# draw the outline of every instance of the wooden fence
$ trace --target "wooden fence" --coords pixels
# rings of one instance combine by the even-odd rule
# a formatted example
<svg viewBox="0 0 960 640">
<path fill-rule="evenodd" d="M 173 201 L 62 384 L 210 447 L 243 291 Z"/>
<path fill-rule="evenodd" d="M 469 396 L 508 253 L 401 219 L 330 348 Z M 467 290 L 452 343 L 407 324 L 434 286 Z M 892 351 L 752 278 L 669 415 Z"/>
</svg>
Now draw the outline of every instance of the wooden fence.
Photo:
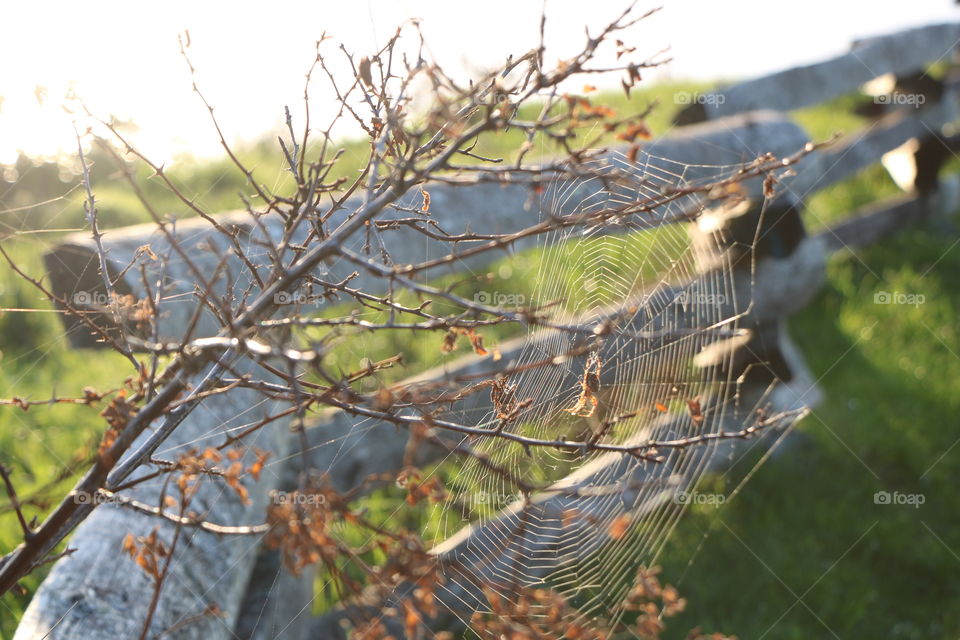
<svg viewBox="0 0 960 640">
<path fill-rule="evenodd" d="M 740 308 L 750 308 L 751 341 L 740 350 L 736 367 L 755 369 L 754 390 L 766 389 L 771 380 L 780 381 L 769 400 L 778 411 L 817 403 L 820 392 L 786 331 L 785 318 L 808 303 L 824 279 L 824 264 L 833 252 L 861 247 L 901 228 L 959 208 L 957 183 L 938 174 L 959 144 L 951 129 L 957 118 L 957 81 L 951 69 L 960 23 L 920 28 L 858 42 L 845 55 L 684 99 L 690 105 L 677 116 L 677 127 L 645 148 L 646 170 L 671 174 L 674 166 L 688 167 L 682 179 L 690 181 L 696 166 L 736 164 L 769 153 L 785 158 L 803 148 L 809 139 L 787 112 L 860 91 L 864 83 L 892 73 L 894 90 L 862 100 L 871 119 L 866 126 L 806 156 L 778 186 L 779 196 L 759 215 L 763 194 L 759 179 L 746 183 L 751 206 L 708 212 L 713 230 L 678 217 L 677 224 L 689 224 L 696 243 L 720 228 L 734 247 L 753 246 L 757 262 L 755 279 L 744 260 L 735 272 Z M 341 638 L 343 609 L 314 620 L 310 617 L 312 574 L 295 577 L 280 569 L 278 557 L 249 538 L 196 531 L 172 570 L 171 583 L 155 614 L 157 629 L 169 627 L 214 601 L 224 613 L 223 619 L 202 619 L 177 631 L 177 638 Z M 106 504 L 91 511 L 69 542 L 77 551 L 56 564 L 33 599 L 15 639 L 138 637 L 152 586 L 147 578 L 116 559 L 126 533 L 146 535 L 157 523 L 154 517 Z M 327 471 L 335 489 L 349 489 L 371 474 L 400 470 L 407 439 L 391 425 L 371 422 L 329 409 L 307 429 L 309 464 Z M 187 326 L 193 306 L 176 302 L 191 295 L 196 284 L 163 235 L 150 225 L 109 232 L 104 238 L 111 271 L 119 278 L 118 291 L 143 297 L 142 273 L 125 270 L 147 243 L 157 255 L 170 255 L 163 273 L 147 272 L 148 281 L 165 282 L 160 336 L 177 340 Z M 436 185 L 429 187 L 437 220 L 451 234 L 467 228 L 471 220 L 482 220 L 496 232 L 513 232 L 537 219 L 526 189 L 484 185 L 465 190 Z M 802 202 L 815 192 L 881 161 L 895 170 L 903 195 L 852 213 L 844 221 L 812 236 L 804 232 Z M 44 257 L 54 292 L 93 309 L 104 292 L 95 244 L 87 235 L 73 235 Z M 251 391 L 226 403 L 213 396 L 168 435 L 163 448 L 173 449 L 210 434 L 213 424 L 221 432 L 264 415 L 272 409 Z M 254 507 L 262 513 L 271 491 L 292 488 L 302 457 L 288 455 L 300 446 L 285 429 L 270 429 L 254 445 L 274 451 L 277 464 L 250 491 Z M 467 528 L 433 551 L 443 558 L 457 558 L 461 566 L 486 565 L 465 583 L 476 584 L 500 565 L 476 562 L 470 538 L 517 517 L 509 508 L 495 521 Z M 212 270 L 220 258 L 206 247 L 216 236 L 206 221 L 191 218 L 176 223 L 176 238 L 199 267 Z M 239 240 L 251 249 L 279 237 L 280 220 L 266 218 L 257 226 L 244 212 L 220 216 L 219 221 L 240 229 Z M 471 356 L 423 373 L 411 381 L 437 387 L 471 373 L 490 370 L 491 364 Z M 208 486 L 196 505 L 217 522 L 238 522 L 251 511 Z M 417 234 L 417 242 L 398 241 L 397 264 L 447 254 L 443 244 L 429 245 Z M 501 366 L 508 366 L 528 341 L 550 340 L 549 330 L 501 345 Z M 475 393 L 450 407 L 457 415 L 483 414 L 490 400 Z M 73 347 L 98 347 L 80 324 L 67 327 Z M 461 617 L 471 595 L 462 590 L 442 598 Z M 129 492 L 133 499 L 156 504 L 156 488 L 140 487 Z M 483 267 L 488 253 L 451 265 L 450 270 Z M 446 450 L 426 445 L 419 452 L 421 464 L 440 457 Z M 211 315 L 197 328 L 198 335 L 214 335 L 219 328 Z M 371 291 L 382 285 L 374 275 L 364 274 L 356 286 Z M 581 479 L 618 461 L 601 459 L 580 472 Z M 342 277 L 352 266 L 330 264 L 330 279 Z M 925 75 L 931 62 L 947 68 L 942 78 Z M 530 539 L 525 546 L 549 551 L 549 541 Z M 453 625 L 454 618 L 441 616 L 436 628 Z M 239 413 L 237 406 L 256 407 Z M 546 562 L 537 571 L 552 570 Z"/>
</svg>

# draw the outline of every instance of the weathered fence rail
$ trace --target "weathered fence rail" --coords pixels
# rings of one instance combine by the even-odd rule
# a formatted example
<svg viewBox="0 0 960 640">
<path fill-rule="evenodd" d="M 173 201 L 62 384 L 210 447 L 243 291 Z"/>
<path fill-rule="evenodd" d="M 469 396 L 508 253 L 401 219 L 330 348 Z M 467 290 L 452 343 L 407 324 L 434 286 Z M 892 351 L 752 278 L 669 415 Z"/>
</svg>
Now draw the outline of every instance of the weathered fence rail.
<svg viewBox="0 0 960 640">
<path fill-rule="evenodd" d="M 868 244 L 906 225 L 958 207 L 957 183 L 937 178 L 946 154 L 930 150 L 957 146 L 943 127 L 958 120 L 958 87 L 949 75 L 920 101 L 877 100 L 884 112 L 861 131 L 849 133 L 836 144 L 810 153 L 779 184 L 780 195 L 762 210 L 763 186 L 759 178 L 746 183 L 748 206 L 709 211 L 690 229 L 695 243 L 723 230 L 731 253 L 753 245 L 756 274 L 745 260 L 734 270 L 737 294 L 723 313 L 749 311 L 745 325 L 752 329 L 751 342 L 733 358 L 706 355 L 698 364 L 746 369 L 759 364 L 751 392 L 757 393 L 780 381 L 768 399 L 776 411 L 817 403 L 818 390 L 797 349 L 789 340 L 784 319 L 807 303 L 822 283 L 824 264 L 832 252 Z M 707 93 L 676 119 L 683 126 L 645 147 L 639 169 L 696 181 L 698 168 L 748 162 L 765 153 L 788 157 L 807 144 L 807 135 L 783 113 L 852 92 L 881 73 L 914 78 L 927 64 L 950 57 L 960 36 L 960 24 L 920 28 L 859 42 L 846 55 Z M 179 638 L 344 638 L 341 622 L 350 609 L 336 610 L 310 624 L 311 575 L 296 579 L 280 570 L 276 554 L 261 551 L 258 540 L 195 531 L 173 570 L 172 583 L 185 589 L 168 590 L 155 615 L 156 629 L 166 629 L 215 601 L 226 616 L 202 619 L 177 631 Z M 57 563 L 31 603 L 16 639 L 137 637 L 152 587 L 144 576 L 113 560 L 126 533 L 144 534 L 159 523 L 152 517 L 113 505 L 101 505 L 80 525 L 70 544 L 78 551 Z M 190 321 L 193 305 L 183 303 L 197 287 L 184 260 L 152 225 L 110 232 L 104 238 L 110 268 L 119 279 L 118 291 L 139 297 L 162 282 L 161 337 L 179 339 Z M 327 409 L 307 430 L 309 465 L 325 471 L 336 489 L 353 488 L 372 473 L 396 472 L 402 467 L 408 437 L 387 423 Z M 804 232 L 801 204 L 811 193 L 851 176 L 896 151 L 908 155 L 914 169 L 908 194 L 851 214 L 848 219 L 811 237 Z M 526 189 L 488 184 L 465 189 L 429 185 L 434 219 L 449 233 L 481 227 L 510 234 L 536 221 L 539 208 Z M 73 235 L 45 257 L 53 292 L 95 312 L 104 295 L 95 244 L 87 236 Z M 513 505 L 490 523 L 473 523 L 434 551 L 464 578 L 445 601 L 454 611 L 471 603 L 470 588 L 511 558 L 482 558 L 470 540 L 485 526 L 508 526 L 520 507 Z M 217 404 L 215 396 L 191 414 L 162 445 L 166 452 L 222 436 L 227 429 L 262 418 L 272 408 L 251 395 L 247 413 L 238 412 L 235 401 Z M 274 429 L 256 445 L 279 454 L 252 492 L 255 507 L 263 507 L 271 490 L 289 488 L 303 458 L 287 454 L 300 445 L 285 429 Z M 548 330 L 501 345 L 502 360 L 497 364 L 469 356 L 411 379 L 439 390 L 471 375 L 515 362 L 530 341 L 553 339 Z M 191 260 L 209 273 L 218 267 L 219 252 L 204 250 L 215 236 L 206 220 L 182 220 L 170 229 Z M 282 221 L 268 217 L 256 224 L 243 212 L 219 217 L 221 224 L 238 228 L 244 245 L 266 257 L 266 246 L 283 241 Z M 441 242 L 433 245 L 420 234 L 399 228 L 393 256 L 397 263 L 416 263 L 448 253 Z M 238 523 L 246 512 L 236 497 L 209 489 L 202 499 L 211 521 Z M 625 479 L 645 471 L 611 455 L 564 481 L 569 487 L 599 469 Z M 450 413 L 467 420 L 491 411 L 490 398 L 474 393 L 450 405 Z M 147 243 L 156 254 L 168 256 L 163 272 L 126 268 Z M 550 541 L 531 532 L 523 545 L 540 553 L 536 571 L 552 570 Z M 458 444 L 453 438 L 418 449 L 422 464 L 437 459 Z M 726 253 L 702 258 L 702 286 L 709 287 L 711 270 L 732 258 Z M 442 268 L 453 271 L 484 266 L 490 258 L 482 254 L 453 261 Z M 68 326 L 71 343 L 77 347 L 96 346 L 82 325 Z M 663 493 L 643 508 L 653 510 L 685 488 L 665 480 Z M 563 493 L 546 493 L 535 506 L 549 522 L 551 501 L 564 501 Z M 353 265 L 334 263 L 326 266 L 328 278 L 338 280 L 354 269 Z M 159 488 L 148 484 L 136 489 L 135 498 L 155 504 Z M 220 327 L 211 315 L 198 324 L 197 335 L 214 335 Z M 364 273 L 356 285 L 371 291 L 383 286 L 375 275 Z M 576 382 L 569 372 L 557 372 L 556 384 L 571 386 Z M 435 621 L 437 630 L 455 624 L 449 617 Z M 407 204 L 419 206 L 420 193 L 410 193 Z M 916 141 L 915 151 L 903 151 L 909 141 Z M 160 522 L 166 534 L 174 525 Z"/>
<path fill-rule="evenodd" d="M 707 93 L 679 114 L 677 120 L 681 124 L 711 120 L 740 113 L 763 109 L 787 111 L 821 103 L 841 95 L 859 91 L 861 86 L 883 75 L 906 76 L 923 70 L 927 64 L 945 59 L 952 54 L 960 37 L 960 25 L 950 23 L 922 27 L 887 35 L 855 41 L 849 52 L 840 56 L 808 65 L 796 67 Z"/>
<path fill-rule="evenodd" d="M 800 127 L 777 114 L 763 112 L 733 117 L 719 124 L 709 123 L 677 130 L 675 134 L 651 143 L 638 159 L 642 172 L 656 173 L 660 182 L 674 185 L 711 177 L 716 166 L 733 165 L 768 152 L 780 157 L 800 150 L 808 139 Z M 147 295 L 142 272 L 127 268 L 146 244 L 165 258 L 162 275 L 158 265 L 146 263 L 146 282 L 152 287 L 157 280 L 166 282 L 161 302 L 160 339 L 179 340 L 192 315 L 195 283 L 185 256 L 173 250 L 166 236 L 152 223 L 105 233 L 108 267 L 112 270 L 118 294 Z M 531 200 L 531 190 L 523 186 L 488 183 L 465 189 L 442 184 L 426 185 L 431 197 L 431 220 L 452 235 L 481 227 L 485 233 L 512 234 L 539 221 L 541 203 Z M 55 294 L 94 310 L 108 297 L 101 278 L 96 243 L 86 234 L 73 234 L 44 257 Z M 212 274 L 220 262 L 220 252 L 205 250 L 212 242 L 224 243 L 221 235 L 205 220 L 196 218 L 177 222 L 171 229 L 192 265 Z M 257 249 L 258 241 L 279 245 L 285 238 L 283 218 L 276 214 L 264 216 L 256 223 L 247 211 L 216 216 L 222 227 L 237 229 L 252 254 L 264 258 L 264 272 L 270 267 L 264 249 Z M 391 256 L 396 264 L 416 263 L 446 256 L 450 252 L 447 243 L 431 239 L 405 226 L 390 230 Z M 457 272 L 481 268 L 501 256 L 486 252 L 454 260 L 442 269 Z M 366 291 L 383 292 L 383 277 L 361 270 L 350 286 Z M 97 346 L 84 324 L 73 317 L 68 335 L 74 346 Z M 328 263 L 322 276 L 336 283 L 357 269 L 355 265 L 344 260 Z M 205 314 L 196 330 L 198 335 L 213 335 L 220 328 L 212 314 Z M 359 197 L 347 202 L 330 222 L 334 227 L 360 204 Z M 416 190 L 406 196 L 400 205 L 417 209 L 422 205 L 422 195 Z M 309 232 L 306 225 L 299 225 L 286 244 L 301 244 Z M 539 240 L 530 236 L 512 243 L 513 251 L 528 248 Z M 760 196 L 758 181 L 747 183 L 756 198 Z M 669 212 L 683 212 L 683 203 L 677 203 Z M 97 315 L 97 321 L 111 323 L 108 315 Z M 234 286 L 238 292 L 248 283 L 241 281 Z M 407 218 L 410 214 L 398 213 L 395 218 Z M 360 251 L 361 238 L 352 248 Z"/>
</svg>

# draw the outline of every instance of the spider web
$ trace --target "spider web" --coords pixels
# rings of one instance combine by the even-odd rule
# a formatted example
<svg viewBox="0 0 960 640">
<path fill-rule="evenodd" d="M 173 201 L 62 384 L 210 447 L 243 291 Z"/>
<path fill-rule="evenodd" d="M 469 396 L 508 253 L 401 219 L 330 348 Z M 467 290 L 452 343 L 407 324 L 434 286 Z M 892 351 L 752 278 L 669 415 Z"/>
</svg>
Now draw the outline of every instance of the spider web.
<svg viewBox="0 0 960 640">
<path fill-rule="evenodd" d="M 672 223 L 707 206 L 700 196 L 684 196 L 645 212 L 557 230 L 543 239 L 531 306 L 558 304 L 565 324 L 593 326 L 602 318 L 615 318 L 607 332 L 597 337 L 561 330 L 532 331 L 515 366 L 523 372 L 507 377 L 515 402 L 526 403 L 517 419 L 506 424 L 494 412 L 462 419 L 490 429 L 541 440 L 592 441 L 624 446 L 690 437 L 743 427 L 754 412 L 737 406 L 735 370 L 729 357 L 704 365 L 701 356 L 711 347 L 742 334 L 733 267 L 723 256 L 721 234 L 693 245 L 684 226 Z M 452 500 L 465 506 L 471 523 L 436 548 L 446 581 L 439 598 L 457 615 L 486 608 L 485 593 L 495 592 L 507 600 L 521 588 L 551 587 L 576 606 L 578 622 L 585 624 L 600 615 L 616 621 L 624 614 L 620 604 L 633 584 L 638 566 L 654 565 L 700 479 L 716 460 L 721 447 L 715 439 L 693 447 L 660 449 L 658 462 L 621 452 L 529 447 L 497 437 L 475 439 L 469 444 L 482 459 L 463 463 L 451 481 Z M 732 176 L 741 166 L 686 165 L 642 153 L 633 161 L 619 154 L 596 163 L 629 175 L 612 183 L 599 178 L 554 184 L 544 195 L 540 218 L 601 212 L 646 200 L 659 201 L 668 188 L 688 187 Z M 572 415 L 591 412 L 591 402 L 582 403 L 584 370 L 599 363 L 600 382 L 595 408 L 588 417 Z M 436 508 L 447 529 L 462 525 L 460 513 L 441 505 Z M 524 495 L 514 479 L 541 488 Z M 507 473 L 491 472 L 491 464 Z M 579 348 L 587 353 L 570 357 Z"/>
</svg>

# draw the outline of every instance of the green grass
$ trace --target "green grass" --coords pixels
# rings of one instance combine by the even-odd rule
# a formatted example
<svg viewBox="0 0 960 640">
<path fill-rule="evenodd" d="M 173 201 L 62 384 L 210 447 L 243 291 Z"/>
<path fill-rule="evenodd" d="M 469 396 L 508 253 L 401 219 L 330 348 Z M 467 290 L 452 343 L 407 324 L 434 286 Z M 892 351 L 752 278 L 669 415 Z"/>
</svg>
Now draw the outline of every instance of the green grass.
<svg viewBox="0 0 960 640">
<path fill-rule="evenodd" d="M 960 599 L 960 584 L 955 578 L 960 568 L 960 531 L 955 527 L 960 498 L 955 489 L 957 426 L 956 416 L 960 406 L 960 348 L 956 299 L 960 286 L 960 252 L 951 246 L 956 239 L 918 231 L 898 236 L 854 257 L 839 256 L 830 263 L 828 285 L 811 306 L 791 321 L 792 331 L 826 393 L 826 402 L 800 424 L 800 442 L 786 454 L 763 466 L 735 500 L 719 510 L 703 508 L 682 521 L 664 556 L 665 574 L 675 579 L 692 606 L 673 626 L 680 628 L 697 624 L 751 638 L 781 638 L 832 637 L 827 627 L 843 638 L 955 638 L 960 631 L 960 615 L 952 603 Z M 875 491 L 923 494 L 926 502 L 920 506 L 874 504 Z M 922 294 L 926 303 L 914 306 L 874 304 L 874 295 L 880 291 Z"/>
</svg>

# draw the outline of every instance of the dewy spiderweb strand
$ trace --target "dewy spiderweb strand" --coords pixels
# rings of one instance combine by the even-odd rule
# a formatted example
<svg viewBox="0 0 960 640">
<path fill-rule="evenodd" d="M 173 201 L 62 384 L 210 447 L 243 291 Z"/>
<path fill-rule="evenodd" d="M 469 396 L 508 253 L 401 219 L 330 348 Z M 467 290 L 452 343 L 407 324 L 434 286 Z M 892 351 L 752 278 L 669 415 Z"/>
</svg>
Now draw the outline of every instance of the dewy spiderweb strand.
<svg viewBox="0 0 960 640">
<path fill-rule="evenodd" d="M 592 226 L 564 227 L 542 240 L 533 306 L 561 301 L 562 314 L 581 325 L 620 308 L 612 328 L 589 343 L 582 336 L 560 331 L 532 333 L 518 365 L 556 358 L 554 366 L 531 368 L 506 380 L 515 401 L 526 403 L 516 419 L 506 424 L 493 412 L 481 417 L 480 425 L 537 438 L 608 442 L 623 445 L 695 436 L 743 425 L 749 414 L 731 407 L 731 367 L 694 365 L 695 358 L 706 347 L 739 330 L 731 264 L 702 273 L 683 225 L 668 223 L 705 206 L 692 196 L 641 213 L 604 219 Z M 576 606 L 583 623 L 600 615 L 616 621 L 623 613 L 619 606 L 632 584 L 638 565 L 652 566 L 683 510 L 682 495 L 694 489 L 717 450 L 716 443 L 659 451 L 660 462 L 620 453 L 562 451 L 491 438 L 472 441 L 474 450 L 525 483 L 548 488 L 525 496 L 510 480 L 477 461 L 466 462 L 452 480 L 453 500 L 465 505 L 474 523 L 437 548 L 446 580 L 440 599 L 460 617 L 485 606 L 484 591 L 509 597 L 520 588 L 550 586 Z M 600 161 L 628 175 L 611 183 L 596 177 L 585 183 L 566 182 L 552 185 L 544 195 L 541 217 L 619 210 L 645 200 L 658 201 L 668 189 L 731 176 L 739 167 L 691 167 L 641 153 L 633 162 L 620 155 Z M 441 529 L 456 530 L 460 514 L 440 504 Z M 585 380 L 595 372 L 599 379 L 596 388 L 585 392 Z M 586 354 L 576 357 L 563 356 L 586 343 Z"/>
</svg>

